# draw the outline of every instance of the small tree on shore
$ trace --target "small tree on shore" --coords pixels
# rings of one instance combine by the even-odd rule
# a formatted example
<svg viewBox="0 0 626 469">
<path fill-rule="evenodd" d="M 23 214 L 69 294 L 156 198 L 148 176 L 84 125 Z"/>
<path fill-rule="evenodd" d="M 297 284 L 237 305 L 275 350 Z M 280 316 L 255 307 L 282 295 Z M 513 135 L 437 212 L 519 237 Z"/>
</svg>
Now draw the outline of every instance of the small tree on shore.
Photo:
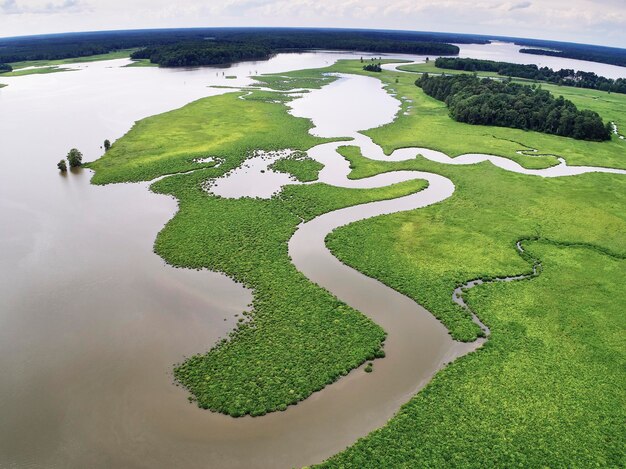
<svg viewBox="0 0 626 469">
<path fill-rule="evenodd" d="M 78 149 L 74 148 L 69 151 L 67 158 L 70 168 L 79 167 L 82 165 L 82 154 Z"/>
<path fill-rule="evenodd" d="M 62 172 L 67 172 L 67 166 L 64 158 L 57 163 L 57 168 Z"/>
<path fill-rule="evenodd" d="M 110 149 L 111 145 L 110 141 L 107 139 L 105 140 L 104 141 L 104 147 L 105 151 L 108 151 Z"/>
</svg>

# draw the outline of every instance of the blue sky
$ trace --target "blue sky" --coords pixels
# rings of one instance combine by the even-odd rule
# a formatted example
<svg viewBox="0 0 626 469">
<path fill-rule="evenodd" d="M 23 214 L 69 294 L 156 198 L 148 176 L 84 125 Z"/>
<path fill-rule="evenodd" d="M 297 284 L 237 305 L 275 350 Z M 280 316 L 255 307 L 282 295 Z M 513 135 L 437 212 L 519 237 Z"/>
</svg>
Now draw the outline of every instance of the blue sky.
<svg viewBox="0 0 626 469">
<path fill-rule="evenodd" d="M 232 26 L 280 26 L 376 28 L 477 33 L 561 40 L 626 47 L 626 0 L 347 0 L 181 0 L 177 2 L 173 0 L 0 0 L 0 36 L 9 36 L 72 31 L 165 27 Z"/>
</svg>

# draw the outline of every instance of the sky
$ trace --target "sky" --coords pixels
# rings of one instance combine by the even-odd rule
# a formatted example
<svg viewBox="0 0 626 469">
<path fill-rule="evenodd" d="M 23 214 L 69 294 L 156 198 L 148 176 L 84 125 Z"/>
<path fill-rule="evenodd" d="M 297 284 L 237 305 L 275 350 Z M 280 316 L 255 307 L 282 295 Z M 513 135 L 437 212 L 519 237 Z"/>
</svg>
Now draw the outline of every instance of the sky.
<svg viewBox="0 0 626 469">
<path fill-rule="evenodd" d="M 36 0 L 0 0 L 0 37 L 48 33 L 101 30 L 182 27 L 265 26 L 373 28 L 472 33 L 558 40 L 622 47 L 626 49 L 626 0 L 338 0 Z"/>
</svg>

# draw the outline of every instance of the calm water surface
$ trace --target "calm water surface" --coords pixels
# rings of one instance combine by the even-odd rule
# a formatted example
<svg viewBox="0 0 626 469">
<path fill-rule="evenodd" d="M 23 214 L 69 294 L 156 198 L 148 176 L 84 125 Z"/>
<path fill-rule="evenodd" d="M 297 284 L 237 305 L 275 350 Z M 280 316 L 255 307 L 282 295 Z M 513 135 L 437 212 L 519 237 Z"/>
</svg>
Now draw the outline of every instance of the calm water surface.
<svg viewBox="0 0 626 469">
<path fill-rule="evenodd" d="M 186 403 L 186 393 L 171 384 L 170 368 L 187 355 L 205 350 L 234 326 L 237 314 L 250 303 L 251 293 L 219 274 L 170 268 L 151 251 L 155 235 L 176 210 L 175 200 L 149 193 L 146 184 L 90 186 L 88 171 L 60 176 L 53 166 L 74 145 L 82 150 L 87 161 L 99 157 L 102 140 L 119 138 L 140 118 L 172 109 L 201 97 L 224 92 L 207 85 L 248 85 L 247 75 L 323 66 L 349 54 L 282 54 L 267 62 L 241 64 L 228 69 L 170 70 L 151 68 L 121 68 L 125 60 L 78 65 L 74 72 L 1 79 L 10 86 L 0 90 L 0 159 L 0 376 L 0 466 L 30 467 L 288 467 L 312 463 L 331 455 L 378 425 L 396 407 L 373 408 L 354 417 L 369 399 L 366 373 L 354 373 L 288 411 L 254 419 L 234 419 L 205 411 Z M 396 103 L 375 92 L 366 98 L 358 91 L 345 98 L 342 106 L 379 98 L 382 116 L 394 116 Z M 360 390 L 347 399 L 344 386 Z M 347 108 L 343 115 L 348 119 L 358 117 Z M 326 125 L 322 119 L 315 123 L 321 129 Z M 228 81 L 223 74 L 239 77 Z"/>
</svg>

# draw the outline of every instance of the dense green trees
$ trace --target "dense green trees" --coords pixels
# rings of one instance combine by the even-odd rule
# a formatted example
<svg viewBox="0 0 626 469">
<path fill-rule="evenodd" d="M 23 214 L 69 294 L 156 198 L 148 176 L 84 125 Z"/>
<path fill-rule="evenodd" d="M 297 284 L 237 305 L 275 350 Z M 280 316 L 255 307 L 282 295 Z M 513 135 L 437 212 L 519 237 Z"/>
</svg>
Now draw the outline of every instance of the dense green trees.
<svg viewBox="0 0 626 469">
<path fill-rule="evenodd" d="M 540 68 L 533 64 L 528 65 L 467 58 L 456 58 L 440 57 L 435 62 L 435 66 L 444 69 L 461 70 L 471 72 L 483 71 L 494 72 L 500 75 L 548 82 L 566 86 L 570 86 L 622 93 L 626 94 L 626 79 L 620 78 L 615 80 L 603 77 L 591 72 L 577 71 L 570 69 L 563 69 L 555 71 L 547 67 Z"/>
<path fill-rule="evenodd" d="M 9 64 L 1 63 L 0 64 L 0 73 L 3 73 L 10 72 L 13 70 L 11 66 Z"/>
<path fill-rule="evenodd" d="M 72 148 L 69 152 L 67 156 L 67 159 L 69 163 L 70 168 L 80 167 L 82 164 L 82 159 L 83 155 L 82 154 L 78 149 L 74 148 Z"/>
<path fill-rule="evenodd" d="M 576 47 L 566 47 L 565 50 L 553 50 L 542 48 L 524 48 L 520 49 L 520 53 L 568 58 L 609 64 L 621 66 L 626 66 L 626 54 L 623 49 L 596 46 L 592 46 L 577 44 Z"/>
<path fill-rule="evenodd" d="M 391 43 L 423 44 L 419 47 L 438 49 L 432 54 L 443 55 L 452 55 L 458 53 L 458 48 L 449 43 L 478 43 L 483 44 L 488 41 L 483 37 L 462 34 L 422 32 L 292 28 L 193 28 L 183 29 L 108 31 L 32 36 L 9 38 L 0 38 L 0 62 L 8 63 L 21 61 L 62 59 L 102 54 L 121 49 L 169 45 L 185 42 L 204 41 L 208 38 L 217 41 L 252 43 L 278 49 L 337 48 L 376 52 L 403 52 L 399 50 L 386 50 Z M 374 45 L 378 41 L 380 49 L 361 48 L 366 44 Z"/>
<path fill-rule="evenodd" d="M 219 43 L 211 41 L 182 43 L 164 46 L 149 47 L 138 51 L 130 56 L 134 59 L 149 59 L 151 63 L 159 64 L 164 67 L 181 67 L 211 65 L 227 64 L 239 61 L 250 60 L 266 60 L 270 58 L 273 52 L 269 47 L 247 43 Z"/>
<path fill-rule="evenodd" d="M 220 39 L 185 42 L 147 47 L 132 54 L 132 59 L 148 59 L 152 62 L 164 67 L 172 67 L 195 66 L 225 64 L 245 60 L 265 60 L 280 51 L 293 51 L 319 49 L 418 54 L 431 53 L 445 55 L 458 55 L 459 47 L 448 44 L 433 42 L 419 42 L 407 40 L 398 40 L 382 37 L 346 32 L 288 32 L 242 33 L 236 36 L 236 40 L 228 39 Z"/>
<path fill-rule="evenodd" d="M 363 66 L 363 70 L 371 72 L 382 72 L 381 64 L 379 63 L 372 63 L 374 64 L 370 64 Z"/>
<path fill-rule="evenodd" d="M 57 163 L 57 167 L 62 173 L 67 172 L 67 167 L 66 163 L 64 159 L 62 159 Z"/>
<path fill-rule="evenodd" d="M 600 116 L 595 112 L 587 110 L 579 110 L 572 102 L 561 97 L 555 98 L 548 92 L 536 86 L 529 86 L 495 80 L 483 79 L 467 74 L 433 77 L 425 74 L 415 82 L 426 94 L 446 103 L 454 120 L 471 124 L 500 126 L 536 131 L 583 140 L 601 141 L 610 139 L 611 135 L 609 124 L 604 124 Z"/>
</svg>

